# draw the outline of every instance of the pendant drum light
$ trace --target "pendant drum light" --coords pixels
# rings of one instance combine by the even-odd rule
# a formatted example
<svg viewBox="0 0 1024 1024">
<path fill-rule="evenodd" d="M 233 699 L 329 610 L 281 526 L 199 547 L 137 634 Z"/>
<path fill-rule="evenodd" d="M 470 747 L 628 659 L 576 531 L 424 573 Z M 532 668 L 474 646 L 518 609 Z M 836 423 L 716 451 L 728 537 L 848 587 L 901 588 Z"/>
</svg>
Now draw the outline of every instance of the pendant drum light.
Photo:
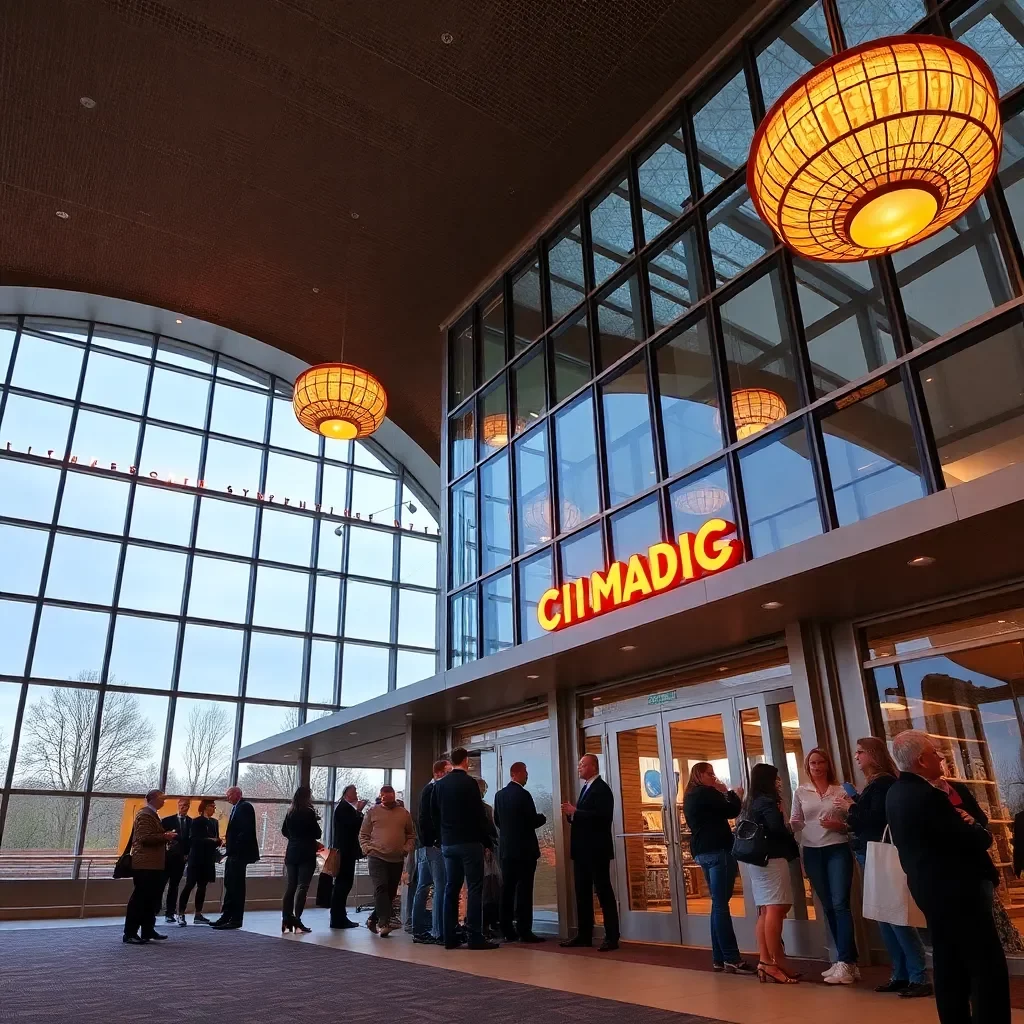
<svg viewBox="0 0 1024 1024">
<path fill-rule="evenodd" d="M 767 114 L 754 136 L 748 166 L 748 189 L 759 214 L 790 248 L 809 259 L 837 262 L 857 261 L 897 251 L 934 234 L 964 214 L 981 196 L 998 167 L 1001 148 L 1001 124 L 996 80 L 983 58 L 961 43 L 938 36 L 906 35 L 877 40 L 839 53 L 816 67 L 787 90 Z"/>
<path fill-rule="evenodd" d="M 727 491 L 717 485 L 701 484 L 687 489 L 676 494 L 673 500 L 676 509 L 682 513 L 697 516 L 713 516 L 728 504 L 730 499 Z"/>
<path fill-rule="evenodd" d="M 747 388 L 734 391 L 731 401 L 737 440 L 741 440 L 765 429 L 786 416 L 788 412 L 787 406 L 781 396 L 767 389 Z"/>
<path fill-rule="evenodd" d="M 326 363 L 313 366 L 302 372 L 295 381 L 293 395 L 293 409 L 300 424 L 307 429 L 330 438 L 346 440 L 368 436 L 378 429 L 384 419 L 387 407 L 387 397 L 383 385 L 369 372 L 347 363 Z"/>
<path fill-rule="evenodd" d="M 541 499 L 532 503 L 525 508 L 523 516 L 524 524 L 530 531 L 538 535 L 541 543 L 546 542 L 554 535 L 551 519 L 551 502 L 547 499 Z M 579 508 L 572 502 L 564 498 L 561 504 L 561 514 L 560 531 L 564 533 L 572 530 L 582 522 L 582 515 Z"/>
</svg>

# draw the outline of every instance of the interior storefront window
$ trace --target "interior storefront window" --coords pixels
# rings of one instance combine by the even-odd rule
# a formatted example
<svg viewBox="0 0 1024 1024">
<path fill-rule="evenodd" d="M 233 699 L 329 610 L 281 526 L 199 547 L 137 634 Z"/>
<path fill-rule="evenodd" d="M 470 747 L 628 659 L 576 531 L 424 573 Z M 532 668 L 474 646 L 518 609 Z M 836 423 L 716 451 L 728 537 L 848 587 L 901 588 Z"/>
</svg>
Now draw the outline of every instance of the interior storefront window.
<svg viewBox="0 0 1024 1024">
<path fill-rule="evenodd" d="M 562 573 L 561 577 L 563 581 L 571 581 L 589 575 L 594 571 L 605 570 L 606 564 L 600 523 L 579 532 L 561 543 L 560 548 Z"/>
<path fill-rule="evenodd" d="M 479 397 L 479 446 L 478 457 L 482 459 L 507 445 L 510 436 L 509 429 L 507 391 L 505 384 L 505 374 L 496 383 Z"/>
<path fill-rule="evenodd" d="M 805 0 L 795 8 L 789 23 L 757 56 L 757 67 L 765 108 L 769 109 L 790 85 L 812 68 L 831 56 L 832 50 L 820 0 Z"/>
<path fill-rule="evenodd" d="M 561 503 L 559 514 L 559 532 L 566 532 L 600 512 L 600 498 L 595 437 L 593 398 L 589 392 L 555 414 L 558 487 Z"/>
<path fill-rule="evenodd" d="M 631 276 L 599 301 L 597 315 L 600 361 L 603 368 L 607 368 L 634 348 L 644 335 L 641 311 L 642 306 L 636 274 Z"/>
<path fill-rule="evenodd" d="M 672 239 L 649 260 L 647 266 L 654 329 L 658 330 L 681 316 L 701 295 L 703 291 L 699 249 L 695 230 L 691 227 Z"/>
<path fill-rule="evenodd" d="M 875 39 L 904 32 L 925 17 L 927 13 L 927 0 L 838 0 L 838 6 L 847 44 L 852 46 Z"/>
<path fill-rule="evenodd" d="M 673 531 L 676 536 L 684 532 L 696 533 L 708 518 L 715 516 L 735 523 L 735 516 L 727 470 L 722 462 L 717 462 L 710 467 L 681 480 L 670 489 L 671 514 L 673 522 Z"/>
<path fill-rule="evenodd" d="M 573 221 L 549 242 L 547 253 L 549 272 L 549 292 L 553 323 L 557 321 L 582 301 L 585 291 L 583 268 L 583 250 L 578 221 Z"/>
<path fill-rule="evenodd" d="M 508 562 L 511 556 L 511 501 L 507 452 L 503 452 L 483 465 L 480 470 L 482 509 L 482 538 L 481 551 L 482 563 L 481 572 L 485 574 Z"/>
<path fill-rule="evenodd" d="M 546 634 L 540 625 L 537 616 L 539 602 L 545 591 L 554 585 L 553 559 L 551 549 L 518 563 L 519 578 L 520 632 L 523 643 Z"/>
<path fill-rule="evenodd" d="M 613 506 L 645 490 L 656 482 L 656 475 L 645 362 L 641 360 L 635 362 L 612 380 L 605 382 L 601 387 L 609 496 L 609 501 Z"/>
<path fill-rule="evenodd" d="M 555 401 L 559 402 L 576 392 L 591 379 L 593 373 L 586 311 L 582 311 L 551 335 L 554 360 L 554 379 Z"/>
<path fill-rule="evenodd" d="M 681 128 L 675 127 L 665 132 L 638 161 L 638 176 L 645 241 L 650 242 L 676 219 L 691 203 L 691 189 L 688 163 Z"/>
<path fill-rule="evenodd" d="M 626 563 L 633 554 L 644 554 L 650 546 L 663 540 L 658 495 L 650 495 L 611 517 L 612 543 L 612 558 Z"/>
<path fill-rule="evenodd" d="M 515 444 L 516 502 L 519 553 L 528 552 L 550 540 L 552 533 L 552 517 L 548 471 L 548 454 L 546 424 L 518 439 Z"/>
</svg>

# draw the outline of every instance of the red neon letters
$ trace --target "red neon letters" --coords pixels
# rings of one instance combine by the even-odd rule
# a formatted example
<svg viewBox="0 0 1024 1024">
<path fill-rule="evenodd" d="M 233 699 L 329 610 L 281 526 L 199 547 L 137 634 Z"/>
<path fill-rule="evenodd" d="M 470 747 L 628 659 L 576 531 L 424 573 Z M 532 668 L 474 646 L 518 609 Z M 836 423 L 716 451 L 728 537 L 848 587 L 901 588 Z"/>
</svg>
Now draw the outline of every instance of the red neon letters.
<svg viewBox="0 0 1024 1024">
<path fill-rule="evenodd" d="M 742 541 L 730 535 L 736 532 L 735 524 L 720 518 L 713 518 L 704 523 L 696 534 L 682 533 L 675 544 L 662 542 L 651 546 L 645 555 L 633 554 L 627 563 L 615 562 L 604 572 L 597 572 L 545 591 L 538 605 L 538 621 L 545 631 L 554 631 L 682 585 L 700 577 L 724 571 L 741 561 L 743 553 Z"/>
</svg>

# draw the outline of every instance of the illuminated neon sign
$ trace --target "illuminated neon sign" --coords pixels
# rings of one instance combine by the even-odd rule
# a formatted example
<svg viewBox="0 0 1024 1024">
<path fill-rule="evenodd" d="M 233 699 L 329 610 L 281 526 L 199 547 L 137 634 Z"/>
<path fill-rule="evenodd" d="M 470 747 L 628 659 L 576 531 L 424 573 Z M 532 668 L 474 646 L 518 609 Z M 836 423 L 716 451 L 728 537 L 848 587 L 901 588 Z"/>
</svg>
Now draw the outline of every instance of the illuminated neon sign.
<svg viewBox="0 0 1024 1024">
<path fill-rule="evenodd" d="M 633 554 L 627 562 L 616 561 L 604 572 L 598 571 L 546 591 L 539 601 L 537 612 L 539 624 L 546 631 L 555 631 L 667 591 L 704 576 L 716 574 L 732 567 L 742 560 L 743 546 L 740 540 L 732 536 L 737 531 L 734 524 L 720 517 L 707 520 L 696 533 L 682 533 L 675 543 L 662 542 L 651 546 L 645 555 Z"/>
</svg>

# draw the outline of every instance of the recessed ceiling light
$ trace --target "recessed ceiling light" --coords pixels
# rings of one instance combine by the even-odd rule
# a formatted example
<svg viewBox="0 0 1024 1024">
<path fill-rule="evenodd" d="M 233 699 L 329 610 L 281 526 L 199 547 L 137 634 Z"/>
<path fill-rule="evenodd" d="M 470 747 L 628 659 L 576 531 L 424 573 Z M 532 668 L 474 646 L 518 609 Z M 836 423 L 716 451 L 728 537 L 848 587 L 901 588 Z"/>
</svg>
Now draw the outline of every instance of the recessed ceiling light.
<svg viewBox="0 0 1024 1024">
<path fill-rule="evenodd" d="M 928 377 L 927 379 L 926 377 L 926 382 L 930 383 L 933 382 L 933 377 Z"/>
<path fill-rule="evenodd" d="M 458 701 L 463 702 L 471 700 L 470 696 L 466 695 L 462 695 L 457 698 Z"/>
<path fill-rule="evenodd" d="M 358 732 L 356 731 L 350 731 L 349 734 L 350 736 L 354 736 L 358 735 Z"/>
<path fill-rule="evenodd" d="M 766 610 L 777 610 L 783 607 L 783 603 L 777 600 L 773 600 L 762 603 L 761 607 Z"/>
<path fill-rule="evenodd" d="M 454 35 L 450 32 L 446 31 L 441 34 L 440 38 L 443 44 L 448 45 L 452 44 L 454 40 Z"/>
<path fill-rule="evenodd" d="M 97 104 L 93 98 L 86 96 L 82 96 L 80 99 L 80 104 L 86 109 L 90 110 L 95 108 Z"/>
<path fill-rule="evenodd" d="M 356 211 L 351 211 L 350 215 L 351 219 L 355 220 L 359 220 L 360 214 Z"/>
<path fill-rule="evenodd" d="M 182 319 L 180 318 L 176 318 L 175 322 L 180 325 L 181 324 L 183 323 Z"/>
<path fill-rule="evenodd" d="M 593 702 L 596 703 L 603 701 L 603 698 L 598 696 L 593 698 Z"/>
<path fill-rule="evenodd" d="M 635 645 L 628 644 L 620 646 L 620 650 L 624 652 L 628 652 L 632 651 L 636 649 Z"/>
<path fill-rule="evenodd" d="M 319 288 L 314 286 L 312 290 L 314 294 L 319 294 L 320 289 Z"/>
<path fill-rule="evenodd" d="M 531 680 L 535 680 L 539 678 L 539 674 L 529 674 L 528 673 L 527 678 Z"/>
<path fill-rule="evenodd" d="M 410 717 L 408 718 L 414 717 L 414 713 L 412 712 L 407 712 L 404 717 Z"/>
<path fill-rule="evenodd" d="M 56 210 L 56 216 L 61 219 L 65 220 L 69 219 L 69 215 L 66 211 L 60 210 Z"/>
<path fill-rule="evenodd" d="M 925 567 L 934 564 L 936 560 L 933 556 L 922 555 L 910 559 L 907 564 L 913 567 Z"/>
<path fill-rule="evenodd" d="M 720 666 L 718 670 L 720 673 L 724 673 L 728 670 L 728 666 Z"/>
</svg>

